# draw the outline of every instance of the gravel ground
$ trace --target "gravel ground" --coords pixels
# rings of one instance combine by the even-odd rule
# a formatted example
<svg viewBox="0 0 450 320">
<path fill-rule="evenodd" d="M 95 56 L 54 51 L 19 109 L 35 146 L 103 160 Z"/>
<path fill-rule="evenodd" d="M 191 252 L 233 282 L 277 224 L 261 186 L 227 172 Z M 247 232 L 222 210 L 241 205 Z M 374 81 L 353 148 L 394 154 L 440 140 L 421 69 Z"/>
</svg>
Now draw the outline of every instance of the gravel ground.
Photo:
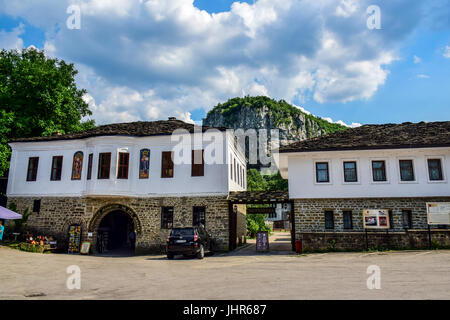
<svg viewBox="0 0 450 320">
<path fill-rule="evenodd" d="M 335 253 L 298 255 L 280 252 L 256 254 L 253 250 L 243 250 L 229 254 L 218 254 L 201 260 L 180 258 L 170 261 L 163 256 L 105 257 L 58 254 L 40 254 L 23 252 L 0 246 L 0 276 L 1 282 L 0 299 L 269 299 L 450 299 L 450 250 L 428 251 L 407 251 L 376 253 Z M 366 272 L 369 265 L 378 265 L 381 271 L 381 289 L 368 290 L 366 282 L 369 276 Z M 78 265 L 81 271 L 81 289 L 67 289 L 67 266 Z"/>
</svg>

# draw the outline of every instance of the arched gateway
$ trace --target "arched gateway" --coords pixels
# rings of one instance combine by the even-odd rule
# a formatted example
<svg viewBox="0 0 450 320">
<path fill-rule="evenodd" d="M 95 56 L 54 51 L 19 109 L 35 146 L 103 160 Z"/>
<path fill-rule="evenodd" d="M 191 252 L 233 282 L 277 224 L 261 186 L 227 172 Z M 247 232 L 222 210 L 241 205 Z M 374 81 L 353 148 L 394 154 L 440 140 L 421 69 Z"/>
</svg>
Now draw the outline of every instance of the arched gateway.
<svg viewBox="0 0 450 320">
<path fill-rule="evenodd" d="M 122 254 L 133 253 L 135 249 L 135 245 L 136 241 L 133 241 L 133 237 L 132 233 L 134 232 L 134 240 L 141 234 L 141 224 L 135 212 L 130 208 L 121 204 L 109 204 L 99 209 L 94 215 L 89 225 L 88 230 L 94 234 L 95 248 L 96 252 L 101 253 L 113 253 Z"/>
</svg>

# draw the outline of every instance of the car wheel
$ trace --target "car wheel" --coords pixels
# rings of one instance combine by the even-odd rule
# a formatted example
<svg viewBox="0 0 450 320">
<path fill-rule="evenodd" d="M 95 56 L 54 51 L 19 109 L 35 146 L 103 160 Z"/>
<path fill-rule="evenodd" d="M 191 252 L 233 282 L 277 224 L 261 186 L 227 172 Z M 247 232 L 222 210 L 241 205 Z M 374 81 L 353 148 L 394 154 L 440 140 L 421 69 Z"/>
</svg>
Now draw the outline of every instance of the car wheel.
<svg viewBox="0 0 450 320">
<path fill-rule="evenodd" d="M 204 249 L 203 245 L 200 245 L 200 250 L 197 254 L 197 258 L 199 259 L 203 259 L 204 257 Z"/>
<path fill-rule="evenodd" d="M 168 253 L 167 256 L 168 259 L 171 260 L 174 258 L 174 254 L 170 253 Z"/>
</svg>

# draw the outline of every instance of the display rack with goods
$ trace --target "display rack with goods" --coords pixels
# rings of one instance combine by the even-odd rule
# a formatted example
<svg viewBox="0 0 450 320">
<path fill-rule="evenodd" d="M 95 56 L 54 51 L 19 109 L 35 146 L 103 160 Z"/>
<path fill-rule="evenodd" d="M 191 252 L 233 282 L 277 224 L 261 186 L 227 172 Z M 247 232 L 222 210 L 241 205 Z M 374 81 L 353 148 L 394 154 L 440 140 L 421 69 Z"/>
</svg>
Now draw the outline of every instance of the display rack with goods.
<svg viewBox="0 0 450 320">
<path fill-rule="evenodd" d="M 69 227 L 69 238 L 68 249 L 68 253 L 79 253 L 81 238 L 81 226 L 77 225 L 73 225 Z"/>
</svg>

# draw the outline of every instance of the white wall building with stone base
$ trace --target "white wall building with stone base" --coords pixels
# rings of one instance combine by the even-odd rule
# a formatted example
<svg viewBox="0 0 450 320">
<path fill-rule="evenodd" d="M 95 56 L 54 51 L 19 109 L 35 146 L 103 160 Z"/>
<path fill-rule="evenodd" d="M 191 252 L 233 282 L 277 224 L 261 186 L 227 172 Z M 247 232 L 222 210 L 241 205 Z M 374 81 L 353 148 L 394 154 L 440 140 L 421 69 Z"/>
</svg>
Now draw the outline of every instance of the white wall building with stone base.
<svg viewBox="0 0 450 320">
<path fill-rule="evenodd" d="M 164 251 L 167 237 L 172 227 L 183 227 L 204 224 L 215 240 L 218 250 L 227 250 L 235 247 L 238 242 L 245 241 L 246 230 L 245 219 L 245 205 L 231 208 L 227 199 L 230 191 L 246 190 L 246 159 L 232 132 L 223 128 L 202 128 L 172 118 L 167 121 L 140 122 L 105 125 L 85 132 L 47 137 L 19 139 L 10 142 L 12 153 L 8 187 L 8 204 L 14 203 L 20 213 L 27 208 L 32 212 L 27 225 L 31 232 L 57 237 L 60 245 L 67 245 L 69 226 L 81 225 L 82 241 L 91 241 L 93 250 L 97 251 L 100 232 L 103 240 L 108 229 L 109 245 L 124 246 L 128 245 L 127 234 L 134 229 L 137 236 L 135 250 L 139 253 Z"/>
<path fill-rule="evenodd" d="M 289 199 L 294 202 L 296 240 L 302 240 L 304 248 L 316 250 L 337 249 L 362 249 L 366 246 L 373 247 L 390 247 L 407 248 L 424 247 L 429 246 L 427 212 L 426 202 L 450 202 L 450 122 L 439 122 L 408 124 L 367 125 L 322 137 L 291 144 L 280 149 L 280 174 L 289 180 Z M 373 210 L 384 209 L 389 211 L 390 229 L 381 231 L 371 231 L 366 238 L 362 214 L 363 210 Z M 444 246 L 450 246 L 450 230 L 444 226 L 431 226 L 430 234 L 434 243 Z"/>
</svg>

